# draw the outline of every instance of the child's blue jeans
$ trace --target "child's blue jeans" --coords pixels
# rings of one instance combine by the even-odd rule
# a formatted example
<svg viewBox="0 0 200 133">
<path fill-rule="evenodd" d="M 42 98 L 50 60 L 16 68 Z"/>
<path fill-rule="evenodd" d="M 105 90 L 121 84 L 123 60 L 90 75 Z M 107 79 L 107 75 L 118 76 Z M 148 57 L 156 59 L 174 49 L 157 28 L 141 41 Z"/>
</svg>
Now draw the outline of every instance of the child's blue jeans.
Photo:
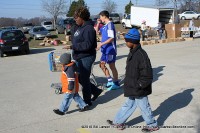
<svg viewBox="0 0 200 133">
<path fill-rule="evenodd" d="M 130 117 L 137 107 L 137 105 L 140 109 L 142 114 L 142 116 L 146 123 L 148 127 L 153 127 L 157 126 L 157 122 L 154 118 L 152 112 L 148 99 L 148 97 L 142 97 L 136 98 L 132 97 L 128 97 L 128 98 L 116 115 L 113 122 L 115 124 L 121 124 L 126 122 L 129 117 Z"/>
<path fill-rule="evenodd" d="M 79 106 L 82 110 L 86 105 L 86 104 L 83 100 L 78 93 L 73 94 L 75 93 L 66 93 L 65 92 L 64 97 L 62 101 L 59 109 L 60 111 L 64 112 L 68 111 L 68 109 L 72 101 L 73 98 L 75 102 L 78 103 Z"/>
</svg>

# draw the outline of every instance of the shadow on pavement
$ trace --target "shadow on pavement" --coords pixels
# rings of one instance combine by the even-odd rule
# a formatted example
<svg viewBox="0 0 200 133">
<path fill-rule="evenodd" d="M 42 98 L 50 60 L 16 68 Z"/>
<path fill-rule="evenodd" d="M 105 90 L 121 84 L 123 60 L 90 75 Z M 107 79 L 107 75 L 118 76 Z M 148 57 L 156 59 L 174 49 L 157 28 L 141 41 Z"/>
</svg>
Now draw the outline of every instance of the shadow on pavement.
<svg viewBox="0 0 200 133">
<path fill-rule="evenodd" d="M 30 54 L 36 54 L 48 52 L 55 50 L 55 48 L 38 48 L 36 49 L 30 49 Z"/>
<path fill-rule="evenodd" d="M 79 109 L 75 109 L 73 110 L 67 111 L 67 114 L 69 114 L 79 111 Z"/>
<path fill-rule="evenodd" d="M 32 54 L 36 54 L 48 52 L 55 50 L 54 48 L 39 48 L 35 49 L 30 49 L 30 56 Z M 26 54 L 20 51 L 13 51 L 11 52 L 6 52 L 6 56 L 5 57 L 19 56 L 23 56 L 26 55 Z"/>
<path fill-rule="evenodd" d="M 159 127 L 160 126 L 164 124 L 164 123 L 171 114 L 177 110 L 185 107 L 191 102 L 192 98 L 193 98 L 192 93 L 195 90 L 192 88 L 190 89 L 188 89 L 174 95 L 168 98 L 160 104 L 160 105 L 154 112 L 153 110 L 153 115 L 155 116 L 159 115 L 158 119 L 157 119 Z M 142 116 L 135 118 L 132 120 L 126 123 L 129 125 L 134 125 L 144 121 L 142 117 Z M 177 117 L 176 119 L 178 119 Z"/>
<path fill-rule="evenodd" d="M 166 67 L 164 66 L 160 66 L 156 68 L 153 68 L 153 82 L 157 81 L 159 78 L 159 77 L 163 75 L 163 73 L 160 73 L 164 70 L 162 69 Z"/>
</svg>

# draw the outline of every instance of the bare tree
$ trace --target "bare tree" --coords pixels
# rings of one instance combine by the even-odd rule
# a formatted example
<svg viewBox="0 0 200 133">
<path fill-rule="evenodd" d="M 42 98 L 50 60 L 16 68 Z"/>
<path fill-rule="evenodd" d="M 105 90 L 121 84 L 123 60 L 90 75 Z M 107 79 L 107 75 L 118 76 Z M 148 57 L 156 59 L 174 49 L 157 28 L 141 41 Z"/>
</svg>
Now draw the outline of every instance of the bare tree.
<svg viewBox="0 0 200 133">
<path fill-rule="evenodd" d="M 108 11 L 110 13 L 115 12 L 117 8 L 117 4 L 111 0 L 105 0 L 104 2 L 103 0 L 102 7 L 103 9 Z"/>
<path fill-rule="evenodd" d="M 156 6 L 162 6 L 166 5 L 169 1 L 170 0 L 156 0 L 155 3 Z"/>
<path fill-rule="evenodd" d="M 193 10 L 199 12 L 200 10 L 200 0 L 156 0 L 156 1 L 155 5 L 158 6 L 162 6 L 169 5 L 173 4 L 175 9 L 176 9 L 180 12 L 182 12 L 186 10 Z"/>
<path fill-rule="evenodd" d="M 66 14 L 67 10 L 67 8 L 66 1 L 64 0 L 42 0 L 42 9 L 46 12 L 48 13 L 53 17 L 54 25 L 55 26 L 58 16 Z"/>
</svg>

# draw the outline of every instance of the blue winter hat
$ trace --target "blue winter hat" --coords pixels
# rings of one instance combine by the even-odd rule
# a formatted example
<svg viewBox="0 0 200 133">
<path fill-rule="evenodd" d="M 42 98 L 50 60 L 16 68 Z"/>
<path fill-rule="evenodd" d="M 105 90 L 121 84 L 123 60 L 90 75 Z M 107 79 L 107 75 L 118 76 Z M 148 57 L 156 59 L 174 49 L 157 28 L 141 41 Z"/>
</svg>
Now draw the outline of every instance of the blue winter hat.
<svg viewBox="0 0 200 133">
<path fill-rule="evenodd" d="M 139 44 L 140 42 L 140 34 L 138 30 L 134 28 L 133 28 L 129 30 L 127 34 L 126 33 L 124 37 L 126 42 L 130 42 L 134 44 Z"/>
</svg>

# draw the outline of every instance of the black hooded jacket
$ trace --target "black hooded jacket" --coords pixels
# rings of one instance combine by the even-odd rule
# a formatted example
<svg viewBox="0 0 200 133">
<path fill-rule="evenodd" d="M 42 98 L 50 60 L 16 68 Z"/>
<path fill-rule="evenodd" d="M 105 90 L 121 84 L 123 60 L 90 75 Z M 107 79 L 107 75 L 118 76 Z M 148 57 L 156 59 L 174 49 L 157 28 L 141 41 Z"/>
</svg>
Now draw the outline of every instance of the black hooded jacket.
<svg viewBox="0 0 200 133">
<path fill-rule="evenodd" d="M 151 64 L 149 58 L 147 54 L 141 47 L 141 45 L 139 45 L 135 48 L 130 50 L 127 60 L 125 77 L 124 84 L 124 96 L 127 97 L 133 96 L 134 97 L 141 97 L 146 96 L 152 93 L 152 86 L 153 74 Z"/>
<path fill-rule="evenodd" d="M 93 25 L 91 21 L 86 21 L 83 25 L 78 27 L 77 28 L 76 24 L 74 28 L 77 29 L 73 31 L 72 34 L 72 49 L 74 50 L 73 57 L 76 60 L 89 56 L 94 55 L 96 55 L 97 40 L 96 39 L 96 31 L 94 29 Z"/>
</svg>

